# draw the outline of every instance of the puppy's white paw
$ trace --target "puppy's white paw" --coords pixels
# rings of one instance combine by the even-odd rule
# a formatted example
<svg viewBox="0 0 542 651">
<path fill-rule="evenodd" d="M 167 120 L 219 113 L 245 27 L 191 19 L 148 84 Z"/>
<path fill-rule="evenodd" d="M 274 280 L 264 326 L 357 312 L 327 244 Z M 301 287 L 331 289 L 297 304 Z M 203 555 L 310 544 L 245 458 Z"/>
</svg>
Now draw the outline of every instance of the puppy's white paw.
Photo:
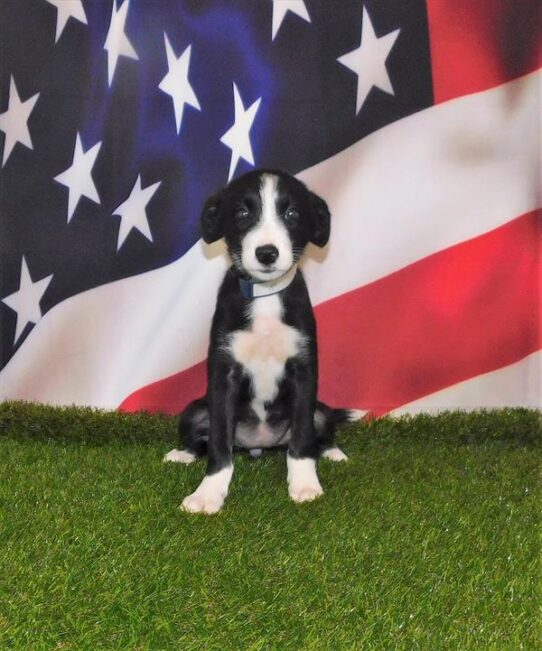
<svg viewBox="0 0 542 651">
<path fill-rule="evenodd" d="M 315 460 L 310 458 L 300 459 L 291 458 L 289 454 L 287 456 L 288 480 L 288 486 L 289 494 L 293 501 L 298 502 L 304 502 L 313 500 L 322 495 L 323 491 L 316 473 L 316 464 Z"/>
<path fill-rule="evenodd" d="M 368 412 L 368 410 L 350 409 L 348 414 L 348 420 L 352 422 L 358 421 L 363 419 Z"/>
<path fill-rule="evenodd" d="M 224 500 L 217 499 L 213 496 L 208 496 L 200 494 L 197 491 L 186 497 L 183 501 L 181 507 L 185 511 L 193 513 L 198 513 L 213 514 L 218 512 L 222 507 Z"/>
<path fill-rule="evenodd" d="M 196 455 L 186 450 L 173 449 L 163 456 L 163 462 L 174 462 L 186 464 L 190 464 L 196 460 Z"/>
<path fill-rule="evenodd" d="M 323 495 L 323 490 L 319 482 L 318 485 L 306 486 L 289 486 L 289 494 L 292 500 L 299 503 L 313 500 L 322 495 Z"/>
<path fill-rule="evenodd" d="M 181 505 L 183 510 L 193 513 L 202 513 L 211 514 L 216 513 L 221 509 L 228 492 L 229 485 L 233 472 L 233 466 L 229 466 L 214 474 L 205 476 L 196 491 L 184 499 Z"/>
<path fill-rule="evenodd" d="M 323 451 L 321 457 L 337 462 L 346 461 L 348 460 L 348 456 L 341 450 L 337 447 L 332 447 L 334 448 L 329 448 Z"/>
</svg>

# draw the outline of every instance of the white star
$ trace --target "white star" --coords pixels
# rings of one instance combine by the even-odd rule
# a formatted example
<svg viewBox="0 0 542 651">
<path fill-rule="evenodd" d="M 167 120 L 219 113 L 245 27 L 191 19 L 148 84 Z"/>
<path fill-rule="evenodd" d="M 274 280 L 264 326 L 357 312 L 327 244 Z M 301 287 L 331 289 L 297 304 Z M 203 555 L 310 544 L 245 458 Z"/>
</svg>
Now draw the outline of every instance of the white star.
<svg viewBox="0 0 542 651">
<path fill-rule="evenodd" d="M 130 195 L 125 201 L 114 210 L 113 215 L 119 215 L 121 220 L 118 237 L 117 250 L 118 251 L 133 228 L 137 228 L 144 236 L 152 242 L 153 241 L 145 209 L 147 205 L 161 184 L 161 182 L 155 183 L 147 187 L 142 189 L 141 184 L 141 177 L 139 174 Z"/>
<path fill-rule="evenodd" d="M 85 12 L 81 0 L 45 0 L 49 3 L 55 6 L 57 10 L 57 19 L 56 26 L 55 43 L 58 41 L 70 16 L 84 24 L 88 24 Z"/>
<path fill-rule="evenodd" d="M 308 22 L 311 22 L 304 0 L 273 0 L 272 32 L 272 39 L 273 41 L 284 19 L 287 12 L 290 11 L 296 14 Z"/>
<path fill-rule="evenodd" d="M 4 131 L 5 137 L 2 166 L 6 163 L 16 143 L 18 142 L 33 150 L 33 146 L 27 124 L 30 115 L 39 96 L 39 92 L 22 103 L 20 98 L 15 83 L 13 75 L 10 79 L 10 88 L 8 109 L 4 113 L 0 114 L 0 130 Z"/>
<path fill-rule="evenodd" d="M 166 33 L 164 33 L 165 44 L 168 64 L 168 72 L 159 84 L 159 89 L 172 97 L 174 106 L 177 134 L 179 133 L 183 116 L 184 104 L 188 104 L 196 109 L 201 110 L 200 105 L 192 87 L 188 80 L 188 71 L 190 62 L 191 50 L 191 44 L 187 47 L 179 58 L 176 57 L 169 41 Z"/>
<path fill-rule="evenodd" d="M 118 59 L 121 55 L 138 60 L 139 58 L 125 33 L 125 25 L 129 4 L 129 0 L 125 0 L 119 9 L 117 9 L 116 0 L 113 0 L 113 5 L 110 25 L 104 46 L 108 53 L 108 84 L 111 85 Z"/>
<path fill-rule="evenodd" d="M 357 87 L 356 115 L 358 114 L 373 86 L 393 95 L 394 91 L 386 67 L 386 60 L 401 30 L 397 29 L 381 37 L 377 37 L 366 8 L 363 6 L 362 26 L 360 46 L 356 49 L 340 57 L 338 61 L 358 75 Z"/>
<path fill-rule="evenodd" d="M 100 199 L 93 180 L 91 174 L 95 161 L 101 147 L 101 141 L 97 143 L 86 152 L 83 152 L 82 143 L 78 132 L 76 139 L 74 154 L 71 166 L 57 176 L 53 179 L 69 188 L 68 215 L 67 220 L 69 224 L 80 198 L 83 195 L 95 202 L 100 204 Z"/>
<path fill-rule="evenodd" d="M 237 86 L 233 82 L 234 97 L 235 117 L 233 126 L 219 139 L 232 150 L 228 180 L 229 181 L 232 177 L 240 157 L 252 165 L 254 165 L 254 160 L 249 135 L 250 131 L 261 101 L 261 97 L 257 100 L 245 111 Z"/>
<path fill-rule="evenodd" d="M 36 323 L 41 318 L 42 314 L 39 303 L 51 280 L 53 275 L 47 276 L 36 282 L 32 281 L 24 255 L 22 258 L 20 281 L 20 286 L 18 291 L 9 295 L 2 299 L 1 301 L 17 313 L 15 338 L 14 339 L 14 344 L 16 343 L 28 323 Z"/>
</svg>

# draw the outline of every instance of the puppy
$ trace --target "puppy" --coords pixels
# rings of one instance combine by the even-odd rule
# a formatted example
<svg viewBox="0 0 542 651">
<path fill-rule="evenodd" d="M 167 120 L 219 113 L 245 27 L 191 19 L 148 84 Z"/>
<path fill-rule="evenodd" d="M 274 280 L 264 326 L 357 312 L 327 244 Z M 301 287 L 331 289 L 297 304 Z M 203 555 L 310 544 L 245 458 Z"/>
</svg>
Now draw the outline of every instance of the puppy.
<svg viewBox="0 0 542 651">
<path fill-rule="evenodd" d="M 316 460 L 320 455 L 336 460 L 346 460 L 346 455 L 333 444 L 337 424 L 360 417 L 357 411 L 330 408 L 317 400 L 318 373 L 316 327 L 307 287 L 297 263 L 309 241 L 321 248 L 327 244 L 330 231 L 330 214 L 325 201 L 307 189 L 303 183 L 285 172 L 259 169 L 236 179 L 206 202 L 201 217 L 201 233 L 206 244 L 224 238 L 232 261 L 219 290 L 211 331 L 208 358 L 208 388 L 205 396 L 190 403 L 181 415 L 179 428 L 182 450 L 169 451 L 164 460 L 188 463 L 207 453 L 208 461 L 206 475 L 194 493 L 184 499 L 181 507 L 190 512 L 216 513 L 222 507 L 232 477 L 234 447 L 247 449 L 256 457 L 263 448 L 287 446 L 287 478 L 290 497 L 297 503 L 312 500 L 323 494 L 316 470 Z"/>
</svg>

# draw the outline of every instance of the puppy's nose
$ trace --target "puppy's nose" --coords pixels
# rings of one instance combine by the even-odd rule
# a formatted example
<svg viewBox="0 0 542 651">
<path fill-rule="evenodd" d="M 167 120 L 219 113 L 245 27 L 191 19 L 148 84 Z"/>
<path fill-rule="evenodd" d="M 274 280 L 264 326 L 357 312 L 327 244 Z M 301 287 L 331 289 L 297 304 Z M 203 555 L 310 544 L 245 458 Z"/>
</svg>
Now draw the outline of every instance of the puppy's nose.
<svg viewBox="0 0 542 651">
<path fill-rule="evenodd" d="M 255 253 L 257 259 L 261 264 L 269 265 L 275 262 L 279 255 L 279 251 L 274 245 L 268 244 L 256 248 Z"/>
</svg>

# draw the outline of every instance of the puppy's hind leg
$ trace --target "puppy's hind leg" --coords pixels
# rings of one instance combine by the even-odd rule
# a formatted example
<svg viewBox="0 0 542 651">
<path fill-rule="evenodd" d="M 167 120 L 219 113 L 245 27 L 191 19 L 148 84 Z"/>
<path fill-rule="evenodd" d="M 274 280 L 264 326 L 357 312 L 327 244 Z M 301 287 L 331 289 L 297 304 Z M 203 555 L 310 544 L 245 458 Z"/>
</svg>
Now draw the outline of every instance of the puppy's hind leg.
<svg viewBox="0 0 542 651">
<path fill-rule="evenodd" d="M 209 432 L 209 415 L 207 403 L 207 399 L 205 397 L 196 400 L 189 404 L 181 414 L 179 422 L 179 449 L 174 449 L 168 452 L 163 458 L 163 462 L 174 462 L 188 464 L 205 455 L 207 450 L 207 443 Z"/>
<path fill-rule="evenodd" d="M 347 461 L 348 457 L 339 447 L 335 446 L 334 447 L 330 447 L 323 450 L 321 454 L 321 457 L 337 462 L 342 461 Z"/>
<path fill-rule="evenodd" d="M 317 438 L 317 442 L 321 451 L 321 457 L 334 461 L 348 461 L 348 456 L 338 447 L 334 444 L 337 425 L 351 420 L 350 410 L 333 409 L 318 400 L 315 412 L 314 420 Z"/>
</svg>

